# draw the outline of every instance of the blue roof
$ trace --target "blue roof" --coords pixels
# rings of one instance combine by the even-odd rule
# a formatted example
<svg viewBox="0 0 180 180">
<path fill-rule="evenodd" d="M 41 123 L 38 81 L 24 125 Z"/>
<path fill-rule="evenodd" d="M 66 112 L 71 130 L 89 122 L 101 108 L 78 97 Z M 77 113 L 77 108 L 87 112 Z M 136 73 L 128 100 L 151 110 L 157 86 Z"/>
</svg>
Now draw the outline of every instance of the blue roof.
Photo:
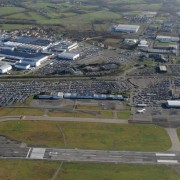
<svg viewBox="0 0 180 180">
<path fill-rule="evenodd" d="M 21 43 L 30 44 L 42 46 L 47 46 L 52 42 L 50 40 L 46 39 L 39 38 L 27 37 L 19 36 L 14 39 L 12 39 L 12 41 Z"/>
<path fill-rule="evenodd" d="M 10 56 L 12 57 L 12 56 L 17 58 L 24 59 L 32 59 L 36 60 L 46 57 L 47 55 L 40 53 L 30 53 L 32 54 L 22 52 L 12 51 L 8 49 L 0 49 L 0 56 L 4 56 L 6 57 Z"/>
<path fill-rule="evenodd" d="M 16 63 L 16 65 L 21 66 L 29 66 L 31 64 L 25 63 Z"/>
</svg>

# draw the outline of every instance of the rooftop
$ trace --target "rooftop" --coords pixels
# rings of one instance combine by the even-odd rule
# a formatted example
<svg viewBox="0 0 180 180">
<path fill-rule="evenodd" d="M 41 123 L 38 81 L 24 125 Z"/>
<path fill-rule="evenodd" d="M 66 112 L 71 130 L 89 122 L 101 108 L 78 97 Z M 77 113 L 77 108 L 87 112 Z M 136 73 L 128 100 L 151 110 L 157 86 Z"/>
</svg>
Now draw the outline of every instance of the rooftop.
<svg viewBox="0 0 180 180">
<path fill-rule="evenodd" d="M 20 52 L 8 50 L 9 49 L 0 49 L 0 56 L 9 57 L 16 57 L 18 59 L 32 59 L 36 60 L 46 57 L 47 55 L 40 53 L 30 53 L 32 54 L 28 53 Z"/>
</svg>

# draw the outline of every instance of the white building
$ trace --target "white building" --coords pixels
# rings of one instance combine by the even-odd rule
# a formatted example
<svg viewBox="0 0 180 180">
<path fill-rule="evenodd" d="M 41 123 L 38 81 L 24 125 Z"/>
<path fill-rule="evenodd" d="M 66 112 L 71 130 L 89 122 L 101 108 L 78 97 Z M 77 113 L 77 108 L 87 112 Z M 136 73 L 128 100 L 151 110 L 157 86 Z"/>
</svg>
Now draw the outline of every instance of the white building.
<svg viewBox="0 0 180 180">
<path fill-rule="evenodd" d="M 171 108 L 180 108 L 180 101 L 176 100 L 168 100 L 166 103 L 166 107 Z"/>
<path fill-rule="evenodd" d="M 159 67 L 160 72 L 164 73 L 162 72 L 167 72 L 167 70 L 166 66 L 159 66 Z"/>
<path fill-rule="evenodd" d="M 156 38 L 156 40 L 157 40 L 161 42 L 179 42 L 180 38 L 179 40 L 179 37 L 163 36 L 158 35 Z"/>
<path fill-rule="evenodd" d="M 148 43 L 149 42 L 145 40 L 141 40 L 138 45 L 138 48 L 141 49 L 148 48 L 149 47 Z"/>
<path fill-rule="evenodd" d="M 137 44 L 138 40 L 136 39 L 125 39 L 123 43 L 127 45 L 133 45 Z"/>
<path fill-rule="evenodd" d="M 22 63 L 16 63 L 15 66 L 15 68 L 25 70 L 30 69 L 30 64 Z"/>
<path fill-rule="evenodd" d="M 0 74 L 2 74 L 6 73 L 12 69 L 12 66 L 8 64 L 4 63 L 0 63 Z"/>
<path fill-rule="evenodd" d="M 120 24 L 118 25 L 113 27 L 113 30 L 116 32 L 133 33 L 137 33 L 140 27 L 141 26 L 135 25 L 128 25 L 124 24 Z"/>
<path fill-rule="evenodd" d="M 54 51 L 59 52 L 63 52 L 70 51 L 77 48 L 78 47 L 78 43 L 74 42 L 76 43 L 73 43 L 69 41 L 60 41 L 62 42 L 58 42 L 60 43 L 58 44 L 51 49 Z"/>
<path fill-rule="evenodd" d="M 65 52 L 64 52 L 60 54 L 59 53 L 58 58 L 65 60 L 76 60 L 81 56 L 78 54 L 71 53 Z"/>
</svg>

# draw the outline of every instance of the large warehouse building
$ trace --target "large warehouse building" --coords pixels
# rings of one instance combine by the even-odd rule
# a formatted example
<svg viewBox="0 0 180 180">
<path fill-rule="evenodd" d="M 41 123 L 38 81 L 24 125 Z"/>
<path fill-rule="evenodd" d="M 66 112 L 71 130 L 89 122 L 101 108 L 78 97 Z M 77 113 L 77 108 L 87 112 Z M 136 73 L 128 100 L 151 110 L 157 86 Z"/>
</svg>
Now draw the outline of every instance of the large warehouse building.
<svg viewBox="0 0 180 180">
<path fill-rule="evenodd" d="M 40 65 L 41 63 L 47 59 L 48 59 L 49 56 L 45 55 L 47 54 L 39 53 L 27 53 L 14 51 L 8 50 L 0 49 L 0 57 L 11 58 L 19 60 L 23 61 L 21 62 L 24 63 L 32 65 L 30 66 L 35 66 L 35 67 Z"/>
<path fill-rule="evenodd" d="M 64 52 L 58 55 L 59 60 L 60 59 L 65 60 L 76 60 L 81 56 L 78 54 L 70 53 L 66 52 Z"/>
<path fill-rule="evenodd" d="M 22 63 L 16 63 L 15 66 L 15 68 L 19 69 L 26 70 L 30 68 L 30 64 Z"/>
<path fill-rule="evenodd" d="M 156 38 L 156 40 L 160 41 L 161 42 L 179 42 L 180 38 L 179 40 L 179 37 L 165 36 L 158 35 Z"/>
<path fill-rule="evenodd" d="M 6 73 L 12 69 L 12 66 L 8 64 L 1 62 L 0 63 L 0 74 L 2 74 Z"/>
<path fill-rule="evenodd" d="M 130 33 L 134 33 L 138 32 L 138 31 L 140 27 L 141 26 L 135 25 L 128 25 L 124 24 L 120 24 L 115 26 L 111 29 L 115 32 L 119 32 Z"/>
<path fill-rule="evenodd" d="M 165 103 L 166 107 L 171 108 L 180 108 L 180 101 L 176 100 L 169 100 Z"/>
</svg>

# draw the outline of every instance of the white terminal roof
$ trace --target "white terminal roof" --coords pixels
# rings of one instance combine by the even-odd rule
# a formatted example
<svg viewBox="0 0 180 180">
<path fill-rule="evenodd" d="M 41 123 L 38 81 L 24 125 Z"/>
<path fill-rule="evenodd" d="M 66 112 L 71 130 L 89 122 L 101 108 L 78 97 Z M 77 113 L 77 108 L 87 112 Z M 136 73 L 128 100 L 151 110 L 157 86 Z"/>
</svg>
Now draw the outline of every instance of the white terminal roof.
<svg viewBox="0 0 180 180">
<path fill-rule="evenodd" d="M 176 100 L 168 100 L 167 103 L 168 106 L 176 107 L 180 107 L 180 101 Z"/>
</svg>

